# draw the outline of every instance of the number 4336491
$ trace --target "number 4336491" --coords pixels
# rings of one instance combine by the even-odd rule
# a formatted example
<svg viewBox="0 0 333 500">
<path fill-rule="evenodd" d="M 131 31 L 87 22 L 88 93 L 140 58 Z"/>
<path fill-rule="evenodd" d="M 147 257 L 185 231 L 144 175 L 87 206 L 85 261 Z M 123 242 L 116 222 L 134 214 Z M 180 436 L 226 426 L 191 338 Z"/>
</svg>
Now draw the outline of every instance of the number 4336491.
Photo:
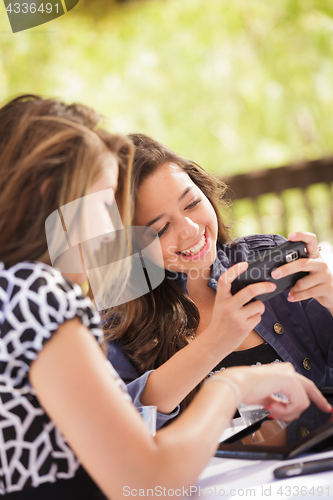
<svg viewBox="0 0 333 500">
<path fill-rule="evenodd" d="M 22 4 L 18 3 L 10 3 L 6 9 L 7 12 L 12 13 L 23 14 L 28 13 L 33 14 L 38 12 L 43 13 L 52 13 L 54 7 L 56 13 L 59 13 L 59 4 L 44 3 L 40 4 L 38 9 L 36 3 L 29 3 L 31 4 L 25 3 Z"/>
</svg>

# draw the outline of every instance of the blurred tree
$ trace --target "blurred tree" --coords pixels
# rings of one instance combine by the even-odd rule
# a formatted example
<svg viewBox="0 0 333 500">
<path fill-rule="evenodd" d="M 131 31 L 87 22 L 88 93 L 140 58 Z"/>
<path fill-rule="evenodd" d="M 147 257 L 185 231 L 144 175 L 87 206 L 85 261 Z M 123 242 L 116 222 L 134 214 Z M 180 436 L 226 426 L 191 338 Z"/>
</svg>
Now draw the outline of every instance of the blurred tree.
<svg viewBox="0 0 333 500">
<path fill-rule="evenodd" d="M 81 0 L 77 7 L 61 18 L 34 29 L 12 35 L 2 2 L 0 6 L 0 98 L 4 99 L 17 93 L 30 92 L 60 96 L 68 100 L 79 100 L 96 107 L 108 117 L 111 129 L 121 132 L 141 131 L 153 135 L 182 154 L 192 158 L 214 173 L 223 175 L 283 164 L 302 158 L 313 159 L 332 152 L 333 114 L 333 7 L 327 0 L 282 0 L 273 3 L 266 0 L 154 0 L 119 2 L 115 0 Z"/>
</svg>

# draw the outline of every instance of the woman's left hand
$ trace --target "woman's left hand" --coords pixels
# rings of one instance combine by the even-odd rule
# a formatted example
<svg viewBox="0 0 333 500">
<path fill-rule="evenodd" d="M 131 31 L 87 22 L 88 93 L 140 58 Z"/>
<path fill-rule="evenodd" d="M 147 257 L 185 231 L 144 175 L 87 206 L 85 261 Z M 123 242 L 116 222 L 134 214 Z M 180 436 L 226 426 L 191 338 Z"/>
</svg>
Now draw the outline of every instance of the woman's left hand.
<svg viewBox="0 0 333 500">
<path fill-rule="evenodd" d="M 289 302 L 294 302 L 314 298 L 321 304 L 329 309 L 333 315 L 333 277 L 329 270 L 327 265 L 320 257 L 318 249 L 318 242 L 315 234 L 307 232 L 299 232 L 288 234 L 289 241 L 304 241 L 306 244 L 306 248 L 309 258 L 302 258 L 284 265 L 273 271 L 272 276 L 275 280 L 300 271 L 308 271 L 310 274 L 298 280 L 295 285 L 291 288 L 288 297 Z"/>
</svg>

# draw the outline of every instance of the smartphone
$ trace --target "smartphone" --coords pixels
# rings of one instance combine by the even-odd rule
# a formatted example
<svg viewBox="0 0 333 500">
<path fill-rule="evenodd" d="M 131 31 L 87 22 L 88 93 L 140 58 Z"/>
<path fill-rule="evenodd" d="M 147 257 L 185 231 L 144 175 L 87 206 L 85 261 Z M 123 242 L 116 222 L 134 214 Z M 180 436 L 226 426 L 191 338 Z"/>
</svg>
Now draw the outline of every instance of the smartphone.
<svg viewBox="0 0 333 500">
<path fill-rule="evenodd" d="M 333 471 L 333 458 L 329 458 L 327 459 L 323 459 L 312 461 L 295 463 L 295 464 L 283 466 L 278 468 L 274 470 L 274 474 L 275 478 L 280 479 L 288 478 L 298 476 L 328 471 Z"/>
<path fill-rule="evenodd" d="M 268 281 L 276 284 L 277 288 L 272 292 L 256 296 L 253 300 L 258 300 L 265 301 L 281 293 L 287 289 L 293 287 L 298 280 L 310 273 L 306 272 L 298 272 L 280 279 L 276 280 L 271 276 L 271 272 L 275 269 L 285 264 L 301 258 L 308 258 L 306 250 L 306 244 L 302 241 L 292 242 L 288 240 L 282 244 L 277 246 L 272 249 L 262 252 L 259 258 L 249 263 L 247 270 L 241 274 L 232 282 L 231 293 L 234 294 L 249 285 L 253 283 Z"/>
</svg>

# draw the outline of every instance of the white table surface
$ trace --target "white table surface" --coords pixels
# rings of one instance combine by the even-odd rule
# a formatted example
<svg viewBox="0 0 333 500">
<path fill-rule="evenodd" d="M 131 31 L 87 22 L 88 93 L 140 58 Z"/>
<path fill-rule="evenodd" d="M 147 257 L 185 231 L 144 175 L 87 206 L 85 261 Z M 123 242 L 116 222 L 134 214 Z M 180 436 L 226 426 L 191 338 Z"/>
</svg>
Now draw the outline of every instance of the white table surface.
<svg viewBox="0 0 333 500">
<path fill-rule="evenodd" d="M 323 499 L 333 499 L 333 471 L 314 474 L 279 480 L 275 479 L 273 473 L 274 469 L 289 464 L 324 458 L 333 457 L 333 451 L 305 455 L 289 460 L 249 460 L 222 458 L 213 457 L 200 476 L 197 483 L 183 493 L 183 498 L 199 499 L 206 498 L 219 500 L 232 499 L 267 499 L 271 500 L 298 499 L 316 500 Z M 241 417 L 233 420 L 229 427 L 221 434 L 220 442 L 245 427 Z M 173 494 L 168 498 L 177 498 Z"/>
<path fill-rule="evenodd" d="M 274 469 L 283 465 L 322 458 L 333 457 L 333 451 L 324 452 L 283 461 L 273 460 L 250 460 L 228 459 L 213 457 L 200 476 L 198 481 L 191 491 L 185 492 L 183 498 L 199 499 L 206 498 L 214 499 L 241 498 L 249 498 L 277 500 L 286 499 L 333 499 L 333 471 L 279 480 L 275 479 L 273 473 Z"/>
</svg>

